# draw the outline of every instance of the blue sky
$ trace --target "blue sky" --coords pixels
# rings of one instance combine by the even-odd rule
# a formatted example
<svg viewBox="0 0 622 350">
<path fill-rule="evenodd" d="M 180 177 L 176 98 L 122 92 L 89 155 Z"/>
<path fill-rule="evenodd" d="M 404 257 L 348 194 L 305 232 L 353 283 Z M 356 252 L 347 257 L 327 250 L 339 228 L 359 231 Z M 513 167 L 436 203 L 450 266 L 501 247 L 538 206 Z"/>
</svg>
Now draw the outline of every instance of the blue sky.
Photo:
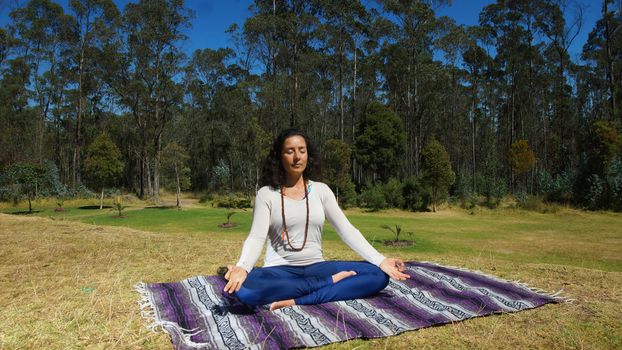
<svg viewBox="0 0 622 350">
<path fill-rule="evenodd" d="M 192 27 L 188 33 L 189 40 L 182 47 L 189 55 L 196 49 L 210 48 L 214 49 L 228 46 L 232 46 L 225 31 L 231 24 L 236 23 L 241 26 L 246 18 L 250 16 L 249 6 L 253 0 L 186 0 L 186 5 L 195 11 L 196 16 L 192 21 Z M 437 12 L 438 15 L 444 15 L 455 19 L 458 24 L 474 25 L 478 23 L 480 10 L 486 5 L 496 1 L 490 0 L 454 0 L 452 6 L 440 8 Z M 584 22 L 581 32 L 569 50 L 573 59 L 578 60 L 582 47 L 594 25 L 600 16 L 600 1 L 586 0 L 576 0 L 584 9 Z M 9 20 L 8 15 L 11 9 L 25 3 L 25 0 L 0 0 L 0 26 L 5 26 Z M 115 0 L 121 10 L 129 0 Z M 55 0 L 66 7 L 69 0 Z M 367 3 L 371 0 L 363 0 L 363 3 Z M 571 16 L 572 12 L 566 15 Z"/>
</svg>

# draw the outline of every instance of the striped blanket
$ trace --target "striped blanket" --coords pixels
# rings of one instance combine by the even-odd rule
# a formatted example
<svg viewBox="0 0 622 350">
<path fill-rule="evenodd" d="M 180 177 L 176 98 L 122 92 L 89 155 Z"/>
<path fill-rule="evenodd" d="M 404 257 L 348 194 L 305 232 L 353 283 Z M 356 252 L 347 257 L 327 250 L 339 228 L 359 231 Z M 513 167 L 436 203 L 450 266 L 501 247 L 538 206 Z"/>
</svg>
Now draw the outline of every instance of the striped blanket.
<svg viewBox="0 0 622 350">
<path fill-rule="evenodd" d="M 505 281 L 482 273 L 447 267 L 427 262 L 406 262 L 406 272 L 412 277 L 405 281 L 391 281 L 381 293 L 371 298 L 334 302 L 317 305 L 306 305 L 287 307 L 273 312 L 269 311 L 268 306 L 252 307 L 241 304 L 222 291 L 226 281 L 218 276 L 200 276 L 173 283 L 138 284 L 134 287 L 141 295 L 141 309 L 144 317 L 150 321 L 149 329 L 161 328 L 169 334 L 175 349 L 203 348 L 208 349 L 287 349 L 299 347 L 313 347 L 355 338 L 372 338 L 392 335 L 433 325 L 437 325 L 495 313 L 520 311 L 565 299 L 555 294 L 548 294 L 532 289 L 521 283 Z"/>
</svg>

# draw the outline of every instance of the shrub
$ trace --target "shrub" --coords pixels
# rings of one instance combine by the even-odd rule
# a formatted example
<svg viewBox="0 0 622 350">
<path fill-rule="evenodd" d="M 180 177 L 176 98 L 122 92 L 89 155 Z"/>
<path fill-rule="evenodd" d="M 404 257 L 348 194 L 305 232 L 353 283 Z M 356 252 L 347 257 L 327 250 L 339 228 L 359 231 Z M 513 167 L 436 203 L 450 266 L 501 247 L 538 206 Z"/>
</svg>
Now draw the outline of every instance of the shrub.
<svg viewBox="0 0 622 350">
<path fill-rule="evenodd" d="M 403 203 L 403 208 L 414 211 L 428 211 L 428 207 L 431 203 L 431 196 L 428 190 L 423 186 L 418 178 L 411 176 L 405 180 L 402 187 Z"/>
<path fill-rule="evenodd" d="M 373 211 L 377 211 L 386 207 L 387 205 L 383 190 L 381 185 L 377 184 L 372 186 L 368 186 L 361 192 L 360 198 L 362 206 L 370 209 Z"/>
<path fill-rule="evenodd" d="M 595 174 L 591 174 L 587 179 L 587 186 L 584 198 L 584 202 L 588 208 L 586 209 L 595 210 L 601 208 L 602 199 L 605 193 L 605 189 L 603 181 L 601 180 L 599 176 Z"/>
<path fill-rule="evenodd" d="M 539 194 L 543 195 L 546 201 L 562 203 L 569 203 L 573 201 L 574 193 L 574 184 L 576 180 L 576 172 L 565 171 L 552 177 L 545 171 L 538 173 L 536 180 L 536 189 Z"/>
<path fill-rule="evenodd" d="M 618 211 L 622 211 L 622 161 L 619 159 L 615 159 L 611 164 L 608 170 L 607 177 L 607 183 L 610 200 L 609 201 L 611 209 Z"/>
<path fill-rule="evenodd" d="M 482 185 L 482 193 L 485 197 L 485 202 L 486 206 L 492 209 L 497 207 L 500 203 L 502 199 L 507 193 L 507 187 L 504 181 L 500 179 L 492 178 L 485 178 Z"/>
<path fill-rule="evenodd" d="M 402 208 L 404 204 L 404 200 L 402 190 L 402 183 L 395 178 L 391 178 L 387 183 L 382 186 L 382 188 L 386 202 L 389 207 L 398 208 Z"/>
<path fill-rule="evenodd" d="M 247 197 L 241 194 L 231 194 L 226 196 L 219 196 L 215 198 L 213 202 L 216 207 L 225 208 L 236 208 L 240 209 L 245 208 L 252 208 L 251 201 Z"/>
<path fill-rule="evenodd" d="M 357 201 L 357 195 L 354 183 L 349 180 L 344 183 L 344 186 L 340 188 L 339 195 L 339 203 L 342 208 L 346 209 L 355 205 Z"/>
<path fill-rule="evenodd" d="M 557 212 L 558 208 L 556 205 L 548 204 L 544 202 L 542 197 L 538 196 L 530 195 L 520 192 L 515 196 L 517 203 L 517 207 L 525 210 L 534 211 L 542 213 L 552 213 Z"/>
</svg>

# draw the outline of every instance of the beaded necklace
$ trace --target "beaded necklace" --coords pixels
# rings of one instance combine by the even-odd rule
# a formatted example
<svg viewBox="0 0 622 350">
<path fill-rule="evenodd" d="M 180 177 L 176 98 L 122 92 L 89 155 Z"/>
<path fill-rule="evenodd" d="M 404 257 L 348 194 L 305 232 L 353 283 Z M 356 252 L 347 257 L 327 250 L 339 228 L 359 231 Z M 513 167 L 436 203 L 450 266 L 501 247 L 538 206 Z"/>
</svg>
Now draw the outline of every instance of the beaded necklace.
<svg viewBox="0 0 622 350">
<path fill-rule="evenodd" d="M 306 221 L 305 226 L 304 239 L 302 247 L 298 248 L 293 247 L 290 241 L 289 235 L 287 230 L 285 217 L 284 204 L 284 188 L 285 187 L 281 186 L 281 201 L 283 229 L 281 233 L 282 239 L 284 242 L 287 237 L 287 243 L 292 250 L 297 251 L 301 251 L 305 247 L 307 239 L 308 232 L 309 218 L 309 205 L 308 198 L 307 185 L 305 181 L 304 187 L 305 191 L 306 209 Z"/>
</svg>

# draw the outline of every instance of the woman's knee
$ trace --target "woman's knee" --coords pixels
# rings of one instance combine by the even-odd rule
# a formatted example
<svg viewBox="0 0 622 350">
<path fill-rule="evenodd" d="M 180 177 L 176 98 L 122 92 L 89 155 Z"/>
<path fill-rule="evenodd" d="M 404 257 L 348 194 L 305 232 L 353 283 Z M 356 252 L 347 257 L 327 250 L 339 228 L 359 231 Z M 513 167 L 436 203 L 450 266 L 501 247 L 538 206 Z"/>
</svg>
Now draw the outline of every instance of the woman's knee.
<svg viewBox="0 0 622 350">
<path fill-rule="evenodd" d="M 249 305 L 257 306 L 258 305 L 262 305 L 261 301 L 258 294 L 250 289 L 243 287 L 241 289 L 236 292 L 235 293 L 236 297 L 243 303 Z"/>
<path fill-rule="evenodd" d="M 377 290 L 375 291 L 379 291 L 383 289 L 389 284 L 389 280 L 390 280 L 389 276 L 381 270 L 379 272 L 371 274 L 374 278 L 374 286 L 375 286 Z"/>
</svg>

